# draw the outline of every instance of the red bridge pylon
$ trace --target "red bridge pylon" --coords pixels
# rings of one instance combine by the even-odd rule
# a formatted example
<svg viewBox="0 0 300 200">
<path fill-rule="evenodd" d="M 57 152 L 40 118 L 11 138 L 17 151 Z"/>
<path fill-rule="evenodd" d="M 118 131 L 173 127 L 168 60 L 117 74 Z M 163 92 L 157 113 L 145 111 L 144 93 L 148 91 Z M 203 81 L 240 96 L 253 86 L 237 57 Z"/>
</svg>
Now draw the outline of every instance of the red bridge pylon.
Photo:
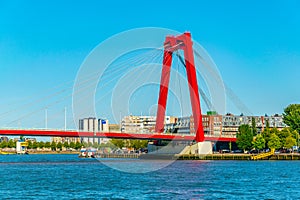
<svg viewBox="0 0 300 200">
<path fill-rule="evenodd" d="M 164 43 L 164 54 L 162 70 L 159 95 L 158 104 L 156 124 L 155 131 L 161 134 L 164 130 L 164 124 L 166 107 L 170 77 L 170 73 L 172 61 L 172 55 L 174 51 L 180 50 L 184 50 L 184 55 L 187 77 L 189 85 L 189 90 L 192 109 L 193 113 L 194 123 L 194 127 L 196 135 L 195 140 L 198 142 L 204 142 L 204 133 L 202 121 L 202 117 L 200 104 L 200 100 L 199 96 L 197 79 L 192 44 L 191 35 L 188 31 L 183 34 L 178 36 L 167 36 Z"/>
</svg>

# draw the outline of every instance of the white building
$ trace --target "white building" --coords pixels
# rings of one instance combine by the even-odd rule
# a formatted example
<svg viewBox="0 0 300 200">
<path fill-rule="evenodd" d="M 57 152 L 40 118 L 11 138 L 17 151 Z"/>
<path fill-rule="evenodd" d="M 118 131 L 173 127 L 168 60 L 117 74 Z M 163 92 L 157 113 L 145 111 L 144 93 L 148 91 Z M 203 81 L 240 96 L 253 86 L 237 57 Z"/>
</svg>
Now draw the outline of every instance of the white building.
<svg viewBox="0 0 300 200">
<path fill-rule="evenodd" d="M 122 119 L 121 124 L 121 132 L 132 133 L 154 133 L 155 131 L 156 120 L 156 116 L 137 116 L 129 115 L 131 116 L 126 116 Z M 175 123 L 175 119 L 174 117 L 166 116 L 165 119 L 165 124 Z"/>
<path fill-rule="evenodd" d="M 16 153 L 19 154 L 25 154 L 27 150 L 28 144 L 28 143 L 22 140 L 23 141 L 19 140 L 16 142 Z"/>
<path fill-rule="evenodd" d="M 93 117 L 89 117 L 91 118 L 87 118 L 81 119 L 79 121 L 79 131 L 86 132 L 95 132 L 93 133 L 100 132 L 109 132 L 109 124 L 108 120 L 104 119 L 97 119 Z M 106 138 L 84 137 L 81 137 L 81 141 L 83 142 L 92 143 L 92 144 L 97 143 L 99 144 L 106 143 L 110 140 Z"/>
</svg>

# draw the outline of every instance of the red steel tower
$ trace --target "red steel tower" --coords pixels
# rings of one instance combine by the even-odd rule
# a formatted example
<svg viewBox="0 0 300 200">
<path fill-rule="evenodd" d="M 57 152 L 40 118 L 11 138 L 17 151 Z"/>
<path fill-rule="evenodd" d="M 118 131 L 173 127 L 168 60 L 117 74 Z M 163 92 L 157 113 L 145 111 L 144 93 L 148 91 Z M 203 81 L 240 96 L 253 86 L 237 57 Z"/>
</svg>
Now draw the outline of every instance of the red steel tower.
<svg viewBox="0 0 300 200">
<path fill-rule="evenodd" d="M 164 123 L 168 91 L 170 77 L 170 73 L 172 61 L 172 55 L 174 51 L 180 50 L 184 50 L 184 55 L 187 77 L 189 85 L 189 90 L 191 103 L 193 114 L 194 122 L 194 126 L 196 134 L 195 140 L 198 142 L 204 142 L 204 133 L 202 121 L 202 117 L 200 103 L 197 80 L 192 44 L 191 35 L 189 32 L 185 32 L 184 34 L 176 36 L 167 36 L 164 43 L 164 54 L 162 70 L 159 95 L 158 104 L 156 124 L 155 132 L 162 133 L 164 130 Z"/>
</svg>

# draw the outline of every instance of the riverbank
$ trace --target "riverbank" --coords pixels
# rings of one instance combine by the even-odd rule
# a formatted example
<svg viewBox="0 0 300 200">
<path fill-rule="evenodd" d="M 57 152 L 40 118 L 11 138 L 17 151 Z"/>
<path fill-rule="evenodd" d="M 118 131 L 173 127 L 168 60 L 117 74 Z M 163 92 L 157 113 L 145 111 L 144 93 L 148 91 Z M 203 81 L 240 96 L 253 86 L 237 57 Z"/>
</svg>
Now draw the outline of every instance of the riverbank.
<svg viewBox="0 0 300 200">
<path fill-rule="evenodd" d="M 215 154 L 201 155 L 189 154 L 186 154 L 182 155 L 177 155 L 176 154 L 175 159 L 180 160 L 252 160 L 253 156 L 254 155 L 248 154 Z M 294 153 L 296 154 L 276 154 L 266 157 L 257 160 L 300 160 L 300 154 L 298 153 Z"/>
<path fill-rule="evenodd" d="M 124 158 L 147 159 L 154 159 L 152 160 L 161 159 L 165 159 L 170 160 L 168 159 L 177 160 L 237 160 L 235 161 L 242 160 L 240 161 L 247 160 L 252 160 L 253 155 L 251 154 L 209 154 L 205 155 L 193 154 L 174 155 L 152 154 L 98 154 L 97 153 L 96 158 Z M 300 155 L 299 153 L 296 153 L 292 154 L 276 154 L 263 158 L 257 160 L 300 160 Z M 56 155 L 62 154 L 79 155 L 80 151 L 29 151 L 28 154 L 58 154 Z M 0 151 L 0 155 L 9 155 L 16 154 L 16 152 L 2 151 Z"/>
<path fill-rule="evenodd" d="M 27 152 L 30 154 L 75 154 L 77 155 L 81 152 L 77 151 L 46 151 L 42 152 L 36 151 L 38 152 Z"/>
<path fill-rule="evenodd" d="M 77 151 L 28 151 L 28 154 L 75 154 L 77 155 L 81 152 Z M 18 154 L 15 151 L 0 151 L 0 155 L 7 155 Z"/>
<path fill-rule="evenodd" d="M 209 154 L 205 155 L 193 154 L 185 154 L 181 155 L 175 155 L 175 159 L 180 160 L 251 160 L 251 155 L 249 154 Z"/>
<path fill-rule="evenodd" d="M 256 155 L 248 154 L 209 154 L 205 155 L 193 154 L 174 155 L 162 154 L 96 154 L 96 158 L 133 158 L 137 159 L 162 160 L 234 160 L 239 161 L 248 160 L 254 160 L 252 157 Z M 256 160 L 300 160 L 300 154 L 296 153 L 298 154 L 275 154 L 267 157 L 261 158 Z"/>
</svg>

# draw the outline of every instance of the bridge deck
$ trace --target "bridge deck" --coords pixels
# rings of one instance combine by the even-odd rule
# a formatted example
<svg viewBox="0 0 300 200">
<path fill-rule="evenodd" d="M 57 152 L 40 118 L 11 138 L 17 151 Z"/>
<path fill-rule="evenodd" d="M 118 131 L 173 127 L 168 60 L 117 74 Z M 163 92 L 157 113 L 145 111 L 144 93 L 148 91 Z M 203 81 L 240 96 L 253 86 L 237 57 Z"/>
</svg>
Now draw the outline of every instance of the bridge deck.
<svg viewBox="0 0 300 200">
<path fill-rule="evenodd" d="M 166 134 L 150 133 L 145 133 L 141 134 L 135 133 L 130 133 L 108 132 L 95 132 L 97 133 L 91 132 L 72 131 L 58 130 L 43 130 L 31 129 L 33 130 L 27 129 L 7 129 L 5 130 L 0 130 L 0 135 L 19 136 L 39 136 L 62 137 L 92 137 L 107 138 L 134 139 L 141 139 L 154 140 L 158 139 L 165 140 L 191 141 L 195 140 L 195 136 L 193 135 Z M 237 138 L 219 137 L 207 137 L 206 135 L 205 140 L 208 141 L 223 141 L 230 142 L 228 141 L 235 142 Z"/>
</svg>

